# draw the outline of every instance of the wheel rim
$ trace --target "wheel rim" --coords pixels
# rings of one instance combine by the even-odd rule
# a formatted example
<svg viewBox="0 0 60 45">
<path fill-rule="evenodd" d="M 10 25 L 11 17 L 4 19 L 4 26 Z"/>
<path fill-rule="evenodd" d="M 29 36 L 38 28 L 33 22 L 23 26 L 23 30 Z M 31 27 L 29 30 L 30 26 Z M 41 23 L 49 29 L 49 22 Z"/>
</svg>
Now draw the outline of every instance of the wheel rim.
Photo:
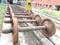
<svg viewBox="0 0 60 45">
<path fill-rule="evenodd" d="M 41 30 L 41 31 L 43 34 L 44 35 L 47 37 L 50 37 L 54 35 L 56 31 L 56 28 L 53 22 L 49 19 L 44 19 L 41 24 L 43 26 L 49 27 L 48 28 L 48 30 Z M 47 23 L 46 24 L 46 22 L 47 22 Z"/>
</svg>

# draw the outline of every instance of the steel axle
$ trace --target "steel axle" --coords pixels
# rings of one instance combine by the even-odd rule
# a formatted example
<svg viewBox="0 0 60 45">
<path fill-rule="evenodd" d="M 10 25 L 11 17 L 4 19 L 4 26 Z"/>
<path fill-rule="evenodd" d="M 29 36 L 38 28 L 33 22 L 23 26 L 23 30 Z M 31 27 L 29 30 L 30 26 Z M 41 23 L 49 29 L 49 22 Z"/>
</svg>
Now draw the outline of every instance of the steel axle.
<svg viewBox="0 0 60 45">
<path fill-rule="evenodd" d="M 23 23 L 32 22 L 37 22 L 37 20 L 18 20 L 19 23 Z"/>
<path fill-rule="evenodd" d="M 20 27 L 18 28 L 19 32 L 22 32 L 32 30 L 47 30 L 47 27 L 45 26 L 34 26 L 32 27 Z"/>
<path fill-rule="evenodd" d="M 16 15 L 28 15 L 30 13 L 13 13 Z"/>
<path fill-rule="evenodd" d="M 16 15 L 15 16 L 15 17 L 20 18 L 33 18 L 30 16 L 26 16 L 18 15 L 20 16 Z"/>
<path fill-rule="evenodd" d="M 20 27 L 18 28 L 18 32 L 30 31 L 31 30 L 47 30 L 47 27 L 45 26 L 34 26 L 32 27 Z M 13 33 L 13 29 L 9 29 L 11 30 L 3 30 L 2 33 Z"/>
</svg>

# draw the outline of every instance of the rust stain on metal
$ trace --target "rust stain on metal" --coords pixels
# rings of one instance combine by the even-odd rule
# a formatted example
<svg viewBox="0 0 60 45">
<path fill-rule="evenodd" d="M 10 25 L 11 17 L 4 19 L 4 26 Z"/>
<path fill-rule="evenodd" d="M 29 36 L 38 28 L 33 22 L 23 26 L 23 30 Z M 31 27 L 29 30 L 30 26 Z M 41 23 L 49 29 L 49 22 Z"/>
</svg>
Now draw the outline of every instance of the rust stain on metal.
<svg viewBox="0 0 60 45">
<path fill-rule="evenodd" d="M 18 20 L 15 18 L 13 18 L 13 40 L 14 44 L 18 43 L 18 22 L 15 22 Z"/>
</svg>

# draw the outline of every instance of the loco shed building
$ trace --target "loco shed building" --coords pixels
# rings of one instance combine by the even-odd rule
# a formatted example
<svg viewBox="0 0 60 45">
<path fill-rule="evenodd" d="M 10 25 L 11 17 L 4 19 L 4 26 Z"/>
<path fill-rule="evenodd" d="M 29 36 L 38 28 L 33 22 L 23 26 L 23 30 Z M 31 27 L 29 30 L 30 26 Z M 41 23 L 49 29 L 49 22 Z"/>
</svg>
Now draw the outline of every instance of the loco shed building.
<svg viewBox="0 0 60 45">
<path fill-rule="evenodd" d="M 60 8 L 60 0 L 34 0 L 33 3 L 33 5 L 37 7 L 50 9 L 55 9 L 55 7 L 58 11 Z"/>
</svg>

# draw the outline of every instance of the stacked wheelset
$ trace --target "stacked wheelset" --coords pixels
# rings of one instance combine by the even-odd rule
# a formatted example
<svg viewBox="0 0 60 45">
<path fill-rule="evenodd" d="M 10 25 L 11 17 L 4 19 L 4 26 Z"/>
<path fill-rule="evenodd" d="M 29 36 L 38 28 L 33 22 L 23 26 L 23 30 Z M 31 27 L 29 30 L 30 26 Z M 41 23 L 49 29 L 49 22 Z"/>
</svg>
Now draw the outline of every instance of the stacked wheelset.
<svg viewBox="0 0 60 45">
<path fill-rule="evenodd" d="M 56 30 L 54 23 L 53 24 L 52 20 L 48 19 L 43 19 L 38 15 L 34 15 L 33 13 L 29 12 L 24 12 L 22 9 L 19 13 L 18 11 L 14 13 L 13 10 L 9 4 L 10 13 L 10 17 L 11 21 L 5 21 L 7 22 L 11 22 L 13 28 L 11 32 L 10 31 L 9 29 L 9 31 L 5 30 L 7 31 L 2 31 L 3 33 L 11 33 L 12 31 L 13 35 L 13 43 L 16 44 L 18 43 L 18 32 L 22 32 L 32 30 L 40 30 L 43 34 L 44 35 L 47 37 L 50 37 L 55 34 Z M 18 23 L 30 23 L 35 26 L 32 27 L 19 27 L 18 29 Z M 21 20 L 17 18 L 26 18 L 26 20 Z M 22 12 L 21 13 L 21 11 L 22 11 Z"/>
</svg>

